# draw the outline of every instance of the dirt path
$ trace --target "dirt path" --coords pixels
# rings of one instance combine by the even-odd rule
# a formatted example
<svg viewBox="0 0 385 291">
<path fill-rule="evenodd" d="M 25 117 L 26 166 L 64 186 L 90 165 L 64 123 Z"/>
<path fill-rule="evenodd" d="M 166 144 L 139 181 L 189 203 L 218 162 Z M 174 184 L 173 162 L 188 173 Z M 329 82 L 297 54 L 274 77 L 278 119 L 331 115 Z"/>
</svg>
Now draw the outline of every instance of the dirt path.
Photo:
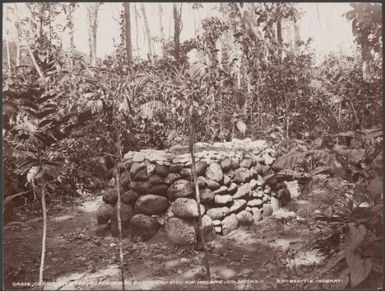
<svg viewBox="0 0 385 291">
<path fill-rule="evenodd" d="M 255 289 L 296 288 L 300 287 L 313 288 L 323 288 L 322 284 L 308 284 L 303 282 L 281 285 L 279 280 L 302 279 L 324 279 L 317 274 L 323 261 L 310 250 L 309 242 L 312 233 L 308 226 L 301 224 L 296 220 L 292 219 L 284 223 L 273 216 L 247 229 L 239 229 L 225 237 L 218 236 L 210 252 L 211 279 L 214 289 Z M 49 216 L 46 264 L 44 278 L 47 283 L 46 289 L 121 289 L 117 238 L 110 237 L 97 237 L 94 232 L 96 224 L 95 212 L 101 200 L 100 196 L 96 202 L 94 198 L 89 198 L 80 205 L 65 209 Z M 203 253 L 190 248 L 175 248 L 167 239 L 164 233 L 161 229 L 154 238 L 145 243 L 133 243 L 128 240 L 124 243 L 126 289 L 207 289 L 207 282 L 199 282 L 205 279 L 205 271 L 202 263 Z M 30 219 L 26 225 L 20 225 L 4 228 L 4 246 L 5 264 L 4 268 L 5 288 L 22 288 L 18 283 L 37 282 L 41 248 L 41 236 L 42 228 L 40 219 Z M 326 288 L 331 288 L 330 283 Z"/>
</svg>

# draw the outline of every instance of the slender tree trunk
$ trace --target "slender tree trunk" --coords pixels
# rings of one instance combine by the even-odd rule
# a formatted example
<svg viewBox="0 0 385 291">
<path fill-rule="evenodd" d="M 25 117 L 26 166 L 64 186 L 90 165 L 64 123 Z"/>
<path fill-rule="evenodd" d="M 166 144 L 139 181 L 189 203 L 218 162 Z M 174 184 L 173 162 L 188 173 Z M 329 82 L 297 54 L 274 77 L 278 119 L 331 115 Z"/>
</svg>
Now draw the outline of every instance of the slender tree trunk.
<svg viewBox="0 0 385 291">
<path fill-rule="evenodd" d="M 173 3 L 173 8 L 174 28 L 174 51 L 176 60 L 179 62 L 180 58 L 180 35 L 182 27 L 181 24 L 181 19 L 182 7 L 182 3 L 178 12 L 178 10 L 177 3 Z"/>
<path fill-rule="evenodd" d="M 120 136 L 121 132 L 120 127 L 117 134 L 117 146 L 118 156 L 115 169 L 116 181 L 116 190 L 118 195 L 117 206 L 117 217 L 119 236 L 119 248 L 120 264 L 121 274 L 122 290 L 125 290 L 124 269 L 124 265 L 123 244 L 122 226 L 121 213 L 121 205 L 120 180 L 120 166 L 122 153 L 121 150 L 121 143 Z"/>
<path fill-rule="evenodd" d="M 7 60 L 8 72 L 10 76 L 12 75 L 11 60 L 10 54 L 10 50 L 9 39 L 8 41 L 7 39 L 6 44 Z"/>
<path fill-rule="evenodd" d="M 136 37 L 136 53 L 138 57 L 139 55 L 139 37 L 138 20 L 139 14 L 135 3 L 134 2 L 135 18 L 135 25 L 136 35 L 135 33 Z"/>
<path fill-rule="evenodd" d="M 282 33 L 282 20 L 280 19 L 278 19 L 276 24 L 277 26 L 277 31 L 278 49 L 278 58 L 281 63 L 282 60 L 282 55 L 283 47 L 282 49 L 283 44 Z"/>
<path fill-rule="evenodd" d="M 88 18 L 89 24 L 89 40 L 90 56 L 90 60 L 91 66 L 96 66 L 96 62 L 97 58 L 96 54 L 97 36 L 97 25 L 99 6 L 100 8 L 101 3 L 89 3 L 87 7 Z"/>
<path fill-rule="evenodd" d="M 127 61 L 130 65 L 132 62 L 132 49 L 131 34 L 131 30 L 130 3 L 128 2 L 124 2 L 124 28 L 125 44 Z"/>
<path fill-rule="evenodd" d="M 163 10 L 162 5 L 160 2 L 158 5 L 159 22 L 160 30 L 160 34 L 162 39 L 165 39 L 165 35 L 164 30 L 162 18 L 163 14 Z"/>
<path fill-rule="evenodd" d="M 42 245 L 41 258 L 39 274 L 39 286 L 43 291 L 43 276 L 45 261 L 46 247 L 46 243 L 47 223 L 47 213 L 45 197 L 45 191 L 46 190 L 42 189 L 41 198 L 42 205 L 43 225 Z"/>
<path fill-rule="evenodd" d="M 144 19 L 145 29 L 147 37 L 148 45 L 148 52 L 149 56 L 152 56 L 153 54 L 152 46 L 151 35 L 147 19 L 145 7 L 144 3 L 141 3 L 141 11 Z"/>
</svg>

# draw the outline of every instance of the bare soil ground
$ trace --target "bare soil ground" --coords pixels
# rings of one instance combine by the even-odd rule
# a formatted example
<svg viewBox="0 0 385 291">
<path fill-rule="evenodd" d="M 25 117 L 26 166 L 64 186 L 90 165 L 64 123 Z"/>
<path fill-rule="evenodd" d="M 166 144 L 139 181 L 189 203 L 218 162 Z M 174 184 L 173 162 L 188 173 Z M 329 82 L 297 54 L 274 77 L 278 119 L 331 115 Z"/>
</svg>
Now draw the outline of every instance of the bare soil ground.
<svg viewBox="0 0 385 291">
<path fill-rule="evenodd" d="M 224 237 L 220 236 L 212 243 L 209 255 L 211 271 L 211 284 L 205 283 L 205 270 L 203 262 L 204 253 L 193 248 L 176 248 L 167 238 L 162 229 L 150 241 L 142 243 L 133 243 L 128 239 L 124 240 L 125 275 L 126 289 L 138 290 L 159 289 L 208 289 L 210 285 L 212 289 L 299 289 L 337 288 L 338 284 L 315 282 L 325 277 L 319 274 L 324 263 L 321 258 L 311 251 L 311 239 L 315 235 L 307 223 L 291 219 L 284 221 L 270 217 L 247 229 L 241 228 Z M 76 289 L 121 289 L 119 262 L 118 239 L 111 237 L 99 237 L 95 235 L 96 221 L 95 213 L 102 197 L 86 197 L 76 205 L 53 210 L 48 213 L 47 249 L 44 279 L 47 284 L 45 290 Z M 4 289 L 31 288 L 28 284 L 38 281 L 41 247 L 42 223 L 41 218 L 24 217 L 19 218 L 20 223 L 13 222 L 4 228 L 3 238 L 4 248 Z M 298 280 L 314 280 L 313 283 Z"/>
</svg>

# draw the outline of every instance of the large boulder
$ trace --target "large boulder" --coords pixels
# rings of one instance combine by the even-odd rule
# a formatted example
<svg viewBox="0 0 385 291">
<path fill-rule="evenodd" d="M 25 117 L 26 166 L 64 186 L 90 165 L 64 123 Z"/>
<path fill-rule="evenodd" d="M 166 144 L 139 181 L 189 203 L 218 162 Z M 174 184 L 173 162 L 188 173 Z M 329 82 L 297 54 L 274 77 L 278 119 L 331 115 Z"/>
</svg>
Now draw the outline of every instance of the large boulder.
<svg viewBox="0 0 385 291">
<path fill-rule="evenodd" d="M 121 200 L 123 203 L 130 204 L 134 202 L 138 199 L 139 195 L 136 191 L 132 190 L 128 190 L 121 194 Z"/>
<path fill-rule="evenodd" d="M 206 184 L 209 189 L 214 191 L 215 190 L 220 188 L 220 184 L 217 182 L 212 180 L 206 179 Z"/>
<path fill-rule="evenodd" d="M 264 204 L 263 206 L 262 213 L 263 217 L 268 217 L 272 215 L 273 213 L 273 209 L 271 205 L 272 204 Z"/>
<path fill-rule="evenodd" d="M 148 241 L 150 239 L 155 235 L 159 228 L 159 225 L 156 219 L 150 216 L 143 214 L 135 214 L 131 219 L 129 223 L 129 229 L 131 236 L 131 240 L 134 242 L 144 241 Z"/>
<path fill-rule="evenodd" d="M 172 210 L 175 215 L 182 218 L 190 218 L 199 217 L 197 203 L 194 199 L 186 198 L 178 198 L 173 202 L 172 206 Z M 200 205 L 201 209 L 200 208 L 201 214 L 202 216 L 205 210 L 204 205 Z"/>
<path fill-rule="evenodd" d="M 196 175 L 199 176 L 203 176 L 205 174 L 207 167 L 207 162 L 203 161 L 198 161 L 196 164 Z"/>
<path fill-rule="evenodd" d="M 168 186 L 165 184 L 152 184 L 152 183 L 148 181 L 143 181 L 145 182 L 139 181 L 141 182 L 133 182 L 132 185 L 132 189 L 136 191 L 141 194 L 154 194 L 164 196 L 168 195 L 167 194 Z"/>
<path fill-rule="evenodd" d="M 247 182 L 250 179 L 251 175 L 250 170 L 246 168 L 239 168 L 235 170 L 234 169 L 234 173 L 233 182 L 234 182 L 238 184 Z"/>
<path fill-rule="evenodd" d="M 228 177 L 230 176 L 224 175 L 223 181 L 223 185 L 227 187 L 230 186 L 231 182 L 231 179 Z"/>
<path fill-rule="evenodd" d="M 130 177 L 134 177 L 140 170 L 145 169 L 146 169 L 147 165 L 143 162 L 134 162 L 131 167 L 129 172 L 130 176 Z"/>
<path fill-rule="evenodd" d="M 229 213 L 236 213 L 240 211 L 241 210 L 245 209 L 247 204 L 247 201 L 243 199 L 235 199 L 233 203 L 230 207 L 229 209 Z"/>
<path fill-rule="evenodd" d="M 161 177 L 166 177 L 169 173 L 169 167 L 165 165 L 156 165 L 155 169 L 155 173 Z"/>
<path fill-rule="evenodd" d="M 218 183 L 221 183 L 223 178 L 223 172 L 221 166 L 217 163 L 212 163 L 207 167 L 205 175 L 208 179 L 214 181 Z"/>
<path fill-rule="evenodd" d="M 243 158 L 245 159 L 241 160 L 240 165 L 240 167 L 249 168 L 251 168 L 253 163 L 252 159 L 248 158 Z"/>
<path fill-rule="evenodd" d="M 236 169 L 239 168 L 239 160 L 236 158 L 232 158 L 231 161 L 231 166 L 234 171 Z"/>
<path fill-rule="evenodd" d="M 116 204 L 118 198 L 117 195 L 116 188 L 114 187 L 110 187 L 105 190 L 103 195 L 102 200 L 106 203 L 114 205 Z"/>
<path fill-rule="evenodd" d="M 249 212 L 245 210 L 242 211 L 236 214 L 240 226 L 249 226 L 253 224 L 254 224 L 254 219 L 253 215 Z"/>
<path fill-rule="evenodd" d="M 191 245 L 195 243 L 197 238 L 194 226 L 194 224 L 190 221 L 176 217 L 172 217 L 167 220 L 165 227 L 165 232 L 168 237 L 174 244 L 179 245 Z"/>
<path fill-rule="evenodd" d="M 149 182 L 152 184 L 160 184 L 164 183 L 164 179 L 160 176 L 156 174 L 149 176 Z"/>
<path fill-rule="evenodd" d="M 233 194 L 236 193 L 236 192 L 238 188 L 237 184 L 233 183 L 232 183 L 228 186 L 228 190 L 227 190 L 229 194 Z"/>
<path fill-rule="evenodd" d="M 249 182 L 238 187 L 237 191 L 233 196 L 234 200 L 235 199 L 250 197 L 252 195 L 251 190 L 252 192 Z"/>
<path fill-rule="evenodd" d="M 181 179 L 176 181 L 169 187 L 167 191 L 167 195 L 170 200 L 175 200 L 176 198 L 185 197 L 189 197 L 193 196 L 194 191 L 193 190 L 193 185 L 191 181 Z"/>
<path fill-rule="evenodd" d="M 123 237 L 127 237 L 128 233 L 129 233 L 128 228 L 130 219 L 134 216 L 134 209 L 132 205 L 122 203 L 121 205 L 121 209 L 120 213 L 121 213 L 122 234 Z M 111 232 L 112 236 L 117 237 L 119 234 L 118 228 L 117 207 L 117 203 L 114 208 L 112 217 L 111 222 Z"/>
<path fill-rule="evenodd" d="M 210 189 L 206 188 L 201 190 L 200 191 L 200 199 L 201 203 L 205 204 L 212 203 L 210 202 L 214 201 L 214 194 Z"/>
<path fill-rule="evenodd" d="M 182 169 L 183 168 L 183 164 L 171 164 L 169 168 L 169 171 L 172 173 L 179 173 Z"/>
<path fill-rule="evenodd" d="M 216 207 L 218 208 L 214 208 L 208 209 L 206 213 L 211 219 L 216 220 L 222 219 L 224 217 L 229 214 L 229 208 L 227 207 Z"/>
<path fill-rule="evenodd" d="M 233 231 L 237 229 L 239 225 L 238 219 L 236 215 L 237 214 L 231 214 L 223 219 L 222 222 L 222 231 L 223 235 L 226 235 Z"/>
<path fill-rule="evenodd" d="M 144 181 L 148 180 L 147 168 L 143 168 L 139 170 L 132 179 L 132 181 Z"/>
<path fill-rule="evenodd" d="M 247 203 L 247 206 L 252 207 L 261 207 L 263 204 L 263 200 L 261 199 L 251 199 L 253 200 L 249 200 Z"/>
<path fill-rule="evenodd" d="M 168 184 L 168 185 L 172 184 L 177 180 L 181 178 L 181 175 L 178 173 L 169 173 L 164 179 L 164 183 Z"/>
<path fill-rule="evenodd" d="M 135 204 L 135 210 L 137 213 L 141 213 L 145 214 L 150 215 L 160 214 L 166 211 L 169 205 L 168 202 L 167 198 L 166 198 L 162 196 L 151 194 L 145 194 L 147 195 L 140 196 L 137 200 Z"/>
<path fill-rule="evenodd" d="M 228 190 L 229 189 L 225 186 L 220 186 L 221 187 L 214 191 L 214 194 L 223 195 L 228 193 L 227 189 Z"/>
<path fill-rule="evenodd" d="M 98 225 L 107 224 L 111 219 L 113 215 L 113 209 L 114 209 L 112 205 L 106 203 L 102 203 L 99 207 L 97 211 L 97 219 Z"/>
<path fill-rule="evenodd" d="M 221 162 L 220 164 L 223 171 L 226 172 L 232 168 L 232 163 L 231 159 L 226 159 L 222 161 Z"/>
<path fill-rule="evenodd" d="M 229 204 L 230 203 L 234 200 L 233 199 L 231 195 L 217 195 L 219 194 L 215 195 L 214 202 L 215 204 L 220 206 Z"/>
</svg>

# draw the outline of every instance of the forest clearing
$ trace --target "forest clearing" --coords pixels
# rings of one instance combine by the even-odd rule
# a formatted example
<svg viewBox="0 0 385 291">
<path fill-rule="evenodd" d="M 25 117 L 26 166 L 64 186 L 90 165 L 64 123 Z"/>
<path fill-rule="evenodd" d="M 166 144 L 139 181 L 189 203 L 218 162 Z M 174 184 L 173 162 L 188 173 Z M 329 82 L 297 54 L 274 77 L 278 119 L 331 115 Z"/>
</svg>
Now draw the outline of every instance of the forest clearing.
<svg viewBox="0 0 385 291">
<path fill-rule="evenodd" d="M 3 285 L 5 289 L 62 290 L 185 290 L 356 289 L 381 289 L 383 280 L 383 220 L 382 3 L 273 3 L 245 2 L 217 3 L 195 2 L 146 3 L 76 2 L 3 3 Z"/>
</svg>

